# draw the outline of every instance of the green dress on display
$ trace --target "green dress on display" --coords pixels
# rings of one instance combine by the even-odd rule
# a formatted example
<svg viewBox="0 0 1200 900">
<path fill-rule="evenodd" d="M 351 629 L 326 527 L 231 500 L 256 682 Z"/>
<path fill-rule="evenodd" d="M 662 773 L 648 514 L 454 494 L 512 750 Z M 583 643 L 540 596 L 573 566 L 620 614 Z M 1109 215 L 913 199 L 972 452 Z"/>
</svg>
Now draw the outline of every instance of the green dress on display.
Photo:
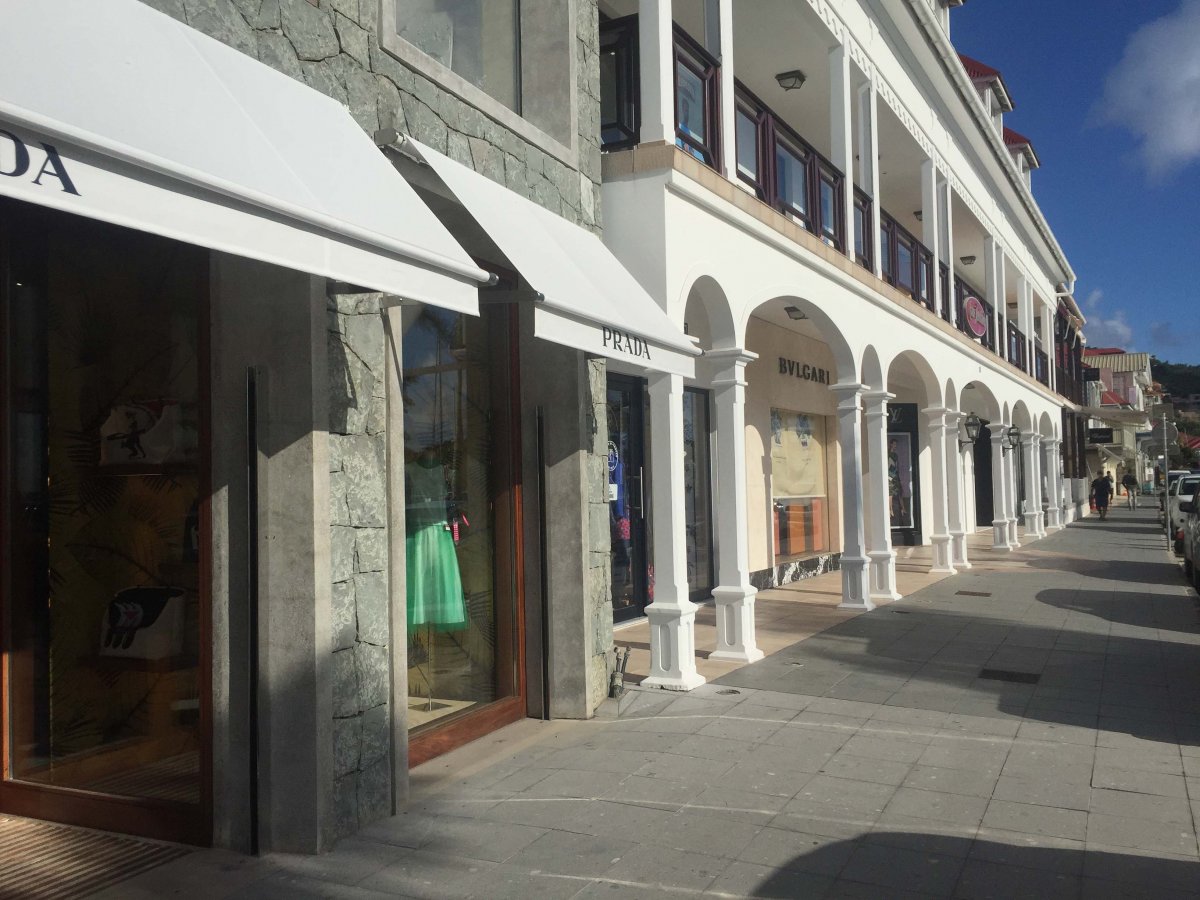
<svg viewBox="0 0 1200 900">
<path fill-rule="evenodd" d="M 406 466 L 407 495 L 406 512 L 406 560 L 408 627 L 410 633 L 424 625 L 440 632 L 464 629 L 467 620 L 464 594 L 454 540 L 448 527 L 446 502 L 447 486 L 444 468 L 436 458 L 415 460 Z"/>
</svg>

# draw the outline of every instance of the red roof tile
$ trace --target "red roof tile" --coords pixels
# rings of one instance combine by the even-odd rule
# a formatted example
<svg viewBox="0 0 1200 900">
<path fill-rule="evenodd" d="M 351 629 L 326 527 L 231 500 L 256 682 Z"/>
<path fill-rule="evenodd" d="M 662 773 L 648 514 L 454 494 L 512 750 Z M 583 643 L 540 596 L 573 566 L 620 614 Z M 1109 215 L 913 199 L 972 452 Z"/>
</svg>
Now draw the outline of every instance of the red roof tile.
<svg viewBox="0 0 1200 900">
<path fill-rule="evenodd" d="M 973 80 L 985 80 L 990 81 L 1001 76 L 1000 71 L 970 57 L 960 53 L 959 58 L 968 74 Z"/>
<path fill-rule="evenodd" d="M 1033 146 L 1031 140 L 1027 137 L 1006 126 L 1003 129 L 1003 138 L 1006 145 L 1011 147 L 1025 145 Z"/>
<path fill-rule="evenodd" d="M 1125 350 L 1121 348 L 1096 348 L 1086 347 L 1083 352 L 1083 356 L 1096 356 L 1105 355 L 1126 354 Z"/>
</svg>

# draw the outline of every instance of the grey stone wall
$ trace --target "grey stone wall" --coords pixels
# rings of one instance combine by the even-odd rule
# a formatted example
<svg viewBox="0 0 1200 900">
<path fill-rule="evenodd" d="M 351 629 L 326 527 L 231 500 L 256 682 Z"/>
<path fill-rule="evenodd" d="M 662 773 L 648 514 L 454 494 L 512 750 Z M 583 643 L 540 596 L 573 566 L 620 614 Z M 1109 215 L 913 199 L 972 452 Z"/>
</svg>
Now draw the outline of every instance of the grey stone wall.
<svg viewBox="0 0 1200 900">
<path fill-rule="evenodd" d="M 587 598 L 591 640 L 587 685 L 589 714 L 594 711 L 607 696 L 609 676 L 612 667 L 613 615 L 611 596 L 611 546 L 610 509 L 607 496 L 608 486 L 607 367 L 605 358 L 590 358 L 587 363 L 588 382 L 587 387 L 590 404 L 591 441 L 585 462 L 587 482 L 585 490 L 588 506 L 588 566 L 585 576 L 585 594 Z"/>
<path fill-rule="evenodd" d="M 384 52 L 377 37 L 379 0 L 142 0 L 152 6 L 343 103 L 368 136 L 383 126 L 405 133 L 574 222 L 599 231 L 600 190 L 598 14 L 595 0 L 562 0 L 576 3 L 576 50 L 579 152 L 578 170 L 555 159 Z"/>
<path fill-rule="evenodd" d="M 332 670 L 335 837 L 343 836 L 391 813 L 390 715 L 390 635 L 388 581 L 385 362 L 385 337 L 379 294 L 332 295 L 328 304 L 329 440 L 333 666 Z"/>
</svg>

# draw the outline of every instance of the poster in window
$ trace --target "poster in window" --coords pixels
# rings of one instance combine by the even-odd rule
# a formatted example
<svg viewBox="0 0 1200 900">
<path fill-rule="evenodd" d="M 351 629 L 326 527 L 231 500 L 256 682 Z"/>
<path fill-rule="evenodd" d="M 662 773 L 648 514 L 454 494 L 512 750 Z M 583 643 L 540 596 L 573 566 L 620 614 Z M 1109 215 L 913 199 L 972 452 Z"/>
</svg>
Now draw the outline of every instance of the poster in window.
<svg viewBox="0 0 1200 900">
<path fill-rule="evenodd" d="M 772 495 L 777 498 L 822 497 L 826 495 L 825 451 L 825 429 L 823 417 L 776 409 L 771 409 L 772 440 L 771 444 Z"/>
<path fill-rule="evenodd" d="M 892 529 L 906 529 L 915 527 L 913 512 L 913 467 L 912 434 L 904 432 L 888 432 L 888 476 L 889 508 Z"/>
</svg>

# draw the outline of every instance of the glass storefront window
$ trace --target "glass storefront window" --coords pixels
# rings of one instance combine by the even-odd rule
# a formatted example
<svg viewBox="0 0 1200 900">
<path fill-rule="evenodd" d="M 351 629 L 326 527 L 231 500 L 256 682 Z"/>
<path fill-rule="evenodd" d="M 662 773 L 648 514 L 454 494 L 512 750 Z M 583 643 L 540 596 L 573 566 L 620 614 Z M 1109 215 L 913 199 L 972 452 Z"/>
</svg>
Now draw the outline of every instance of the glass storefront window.
<svg viewBox="0 0 1200 900">
<path fill-rule="evenodd" d="M 4 411 L 7 557 L 2 568 L 7 622 L 9 776 L 24 784 L 155 801 L 156 809 L 177 809 L 198 817 L 205 752 L 200 723 L 204 683 L 200 666 L 202 622 L 208 610 L 200 570 L 202 535 L 200 507 L 206 457 L 201 444 L 201 314 L 207 299 L 207 252 L 163 239 L 68 216 L 26 222 L 7 247 L 3 314 L 5 381 Z"/>
<path fill-rule="evenodd" d="M 403 310 L 403 390 L 409 714 L 410 730 L 423 728 L 516 693 L 514 608 L 505 537 L 509 530 L 500 499 L 511 484 L 506 455 L 506 385 L 495 367 L 506 358 L 502 323 L 425 306 Z"/>
<path fill-rule="evenodd" d="M 829 551 L 829 544 L 826 477 L 826 434 L 824 417 L 815 415 L 779 409 L 771 409 L 771 478 L 774 519 L 775 553 L 777 559 Z"/>
</svg>

